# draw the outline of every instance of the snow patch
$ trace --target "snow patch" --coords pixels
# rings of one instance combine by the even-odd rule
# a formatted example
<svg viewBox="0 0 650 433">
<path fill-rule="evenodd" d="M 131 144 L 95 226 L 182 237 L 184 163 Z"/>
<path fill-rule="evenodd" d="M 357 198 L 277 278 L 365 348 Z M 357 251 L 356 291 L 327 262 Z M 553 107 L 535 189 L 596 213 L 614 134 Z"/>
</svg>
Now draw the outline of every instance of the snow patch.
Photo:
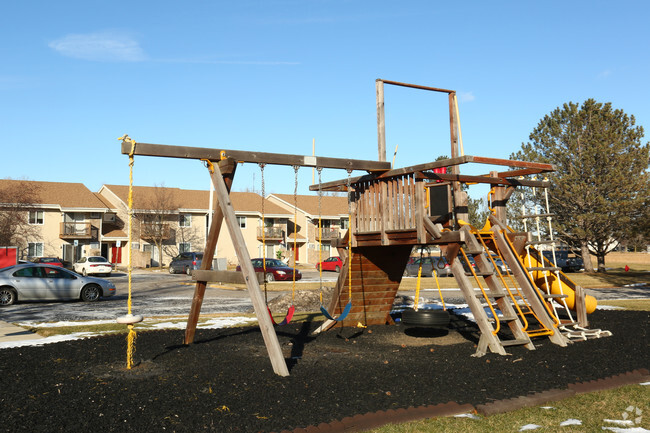
<svg viewBox="0 0 650 433">
<path fill-rule="evenodd" d="M 560 427 L 561 426 L 582 425 L 582 421 L 577 419 L 567 419 L 567 420 L 560 423 Z"/>
<path fill-rule="evenodd" d="M 535 430 L 542 427 L 542 426 L 534 424 L 529 424 L 522 426 L 519 430 L 520 432 L 523 431 Z"/>
</svg>

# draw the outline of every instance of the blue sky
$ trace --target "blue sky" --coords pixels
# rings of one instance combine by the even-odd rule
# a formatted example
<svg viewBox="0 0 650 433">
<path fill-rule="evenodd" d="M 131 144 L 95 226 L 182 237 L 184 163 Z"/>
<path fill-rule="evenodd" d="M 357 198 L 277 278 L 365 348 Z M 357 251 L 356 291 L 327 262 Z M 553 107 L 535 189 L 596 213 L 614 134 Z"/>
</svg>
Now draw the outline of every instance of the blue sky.
<svg viewBox="0 0 650 433">
<path fill-rule="evenodd" d="M 542 117 L 565 102 L 594 98 L 630 113 L 647 131 L 650 126 L 649 3 L 641 1 L 468 1 L 464 2 L 315 0 L 311 1 L 29 1 L 1 3 L 0 50 L 3 66 L 0 72 L 0 132 L 4 140 L 0 176 L 43 181 L 81 182 L 95 192 L 104 184 L 128 184 L 128 165 L 117 138 L 126 133 L 139 142 L 310 155 L 315 138 L 317 155 L 361 159 L 377 159 L 375 84 L 377 78 L 457 90 L 465 154 L 505 158 L 519 148 Z M 446 95 L 389 86 L 385 89 L 388 158 L 399 144 L 395 165 L 399 167 L 432 161 L 450 153 Z M 135 184 L 207 190 L 210 179 L 200 162 L 138 156 L 135 167 Z M 269 167 L 266 171 L 266 192 L 293 193 L 293 170 L 289 167 Z M 233 190 L 260 190 L 259 167 L 249 164 L 238 168 Z M 305 194 L 312 179 L 311 168 L 300 169 L 299 192 Z M 325 170 L 323 180 L 344 179 L 345 171 Z"/>
</svg>

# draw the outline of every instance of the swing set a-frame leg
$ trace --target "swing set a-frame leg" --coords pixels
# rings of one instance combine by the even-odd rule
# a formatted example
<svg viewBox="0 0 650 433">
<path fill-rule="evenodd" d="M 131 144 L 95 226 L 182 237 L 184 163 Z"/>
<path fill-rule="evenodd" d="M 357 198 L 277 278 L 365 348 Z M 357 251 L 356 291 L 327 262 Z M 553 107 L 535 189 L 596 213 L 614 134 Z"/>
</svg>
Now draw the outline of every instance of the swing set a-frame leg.
<svg viewBox="0 0 650 433">
<path fill-rule="evenodd" d="M 190 344 L 194 342 L 194 337 L 207 284 L 207 281 L 197 281 L 196 284 L 191 309 L 189 314 L 185 333 L 184 344 Z M 216 206 L 209 230 L 203 257 L 207 258 L 202 261 L 200 270 L 209 270 L 211 267 L 211 260 L 206 260 L 214 256 L 223 220 L 223 212 L 220 206 Z M 228 159 L 218 162 L 228 193 L 231 188 L 236 168 L 236 161 Z M 215 173 L 211 172 L 211 178 L 214 185 L 215 183 Z"/>
<path fill-rule="evenodd" d="M 229 199 L 228 187 L 220 169 L 219 165 L 215 166 L 212 179 L 218 204 L 229 231 L 244 277 L 253 306 L 255 310 L 259 325 L 274 372 L 281 376 L 289 376 L 289 371 L 270 317 L 268 313 L 258 281 L 240 228 L 232 205 Z M 199 294 L 198 283 L 195 297 L 200 296 L 202 302 L 205 286 Z M 212 239 L 216 247 L 217 230 L 211 232 Z M 200 302 L 197 301 L 196 316 L 197 321 L 200 308 Z M 190 323 L 188 318 L 188 332 Z M 196 328 L 196 322 L 193 327 Z"/>
</svg>

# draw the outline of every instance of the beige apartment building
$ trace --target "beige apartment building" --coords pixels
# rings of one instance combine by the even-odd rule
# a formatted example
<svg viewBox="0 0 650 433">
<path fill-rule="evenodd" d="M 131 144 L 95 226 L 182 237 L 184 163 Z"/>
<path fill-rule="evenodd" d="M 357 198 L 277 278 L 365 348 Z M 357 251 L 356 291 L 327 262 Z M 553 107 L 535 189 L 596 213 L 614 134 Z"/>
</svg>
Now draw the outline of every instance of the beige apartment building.
<svg viewBox="0 0 650 433">
<path fill-rule="evenodd" d="M 270 202 L 278 205 L 291 213 L 291 223 L 288 228 L 288 241 L 287 248 L 292 251 L 298 263 L 319 263 L 319 246 L 321 251 L 320 257 L 324 260 L 331 256 L 338 256 L 337 250 L 332 245 L 332 241 L 343 236 L 348 228 L 349 221 L 347 197 L 343 196 L 322 196 L 319 202 L 318 195 L 298 195 L 294 198 L 292 194 L 272 194 L 267 197 Z M 319 234 L 319 220 L 322 220 L 320 237 Z M 296 250 L 293 244 L 294 238 L 296 239 Z"/>
<path fill-rule="evenodd" d="M 76 183 L 0 180 L 0 187 L 16 187 L 21 182 L 28 182 L 38 194 L 27 215 L 30 227 L 30 238 L 19 249 L 20 258 L 29 260 L 38 257 L 57 257 L 72 264 L 83 256 L 102 255 L 114 264 L 125 266 L 128 260 L 128 185 L 103 185 L 96 194 L 82 184 Z M 258 194 L 250 192 L 231 192 L 230 198 L 251 257 L 281 257 L 289 262 L 294 256 L 299 264 L 315 264 L 318 260 L 318 245 L 322 245 L 322 260 L 337 253 L 331 246 L 332 239 L 341 237 L 347 227 L 347 202 L 345 197 L 323 196 L 319 210 L 318 196 L 298 195 L 295 207 L 293 195 L 273 194 L 264 199 Z M 208 234 L 212 207 L 209 191 L 161 187 L 149 187 L 133 186 L 132 258 L 134 267 L 167 266 L 174 256 L 187 251 L 203 252 Z M 239 264 L 227 226 L 223 224 L 214 258 L 224 259 L 230 267 Z M 322 238 L 318 238 L 318 221 L 320 217 L 323 223 Z"/>
</svg>

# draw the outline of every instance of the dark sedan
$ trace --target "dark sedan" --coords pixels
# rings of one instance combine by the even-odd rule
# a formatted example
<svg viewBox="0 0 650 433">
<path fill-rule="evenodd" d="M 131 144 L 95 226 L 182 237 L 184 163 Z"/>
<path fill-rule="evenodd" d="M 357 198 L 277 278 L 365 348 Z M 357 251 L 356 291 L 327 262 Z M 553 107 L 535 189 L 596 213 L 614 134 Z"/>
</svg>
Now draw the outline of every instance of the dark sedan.
<svg viewBox="0 0 650 433">
<path fill-rule="evenodd" d="M 294 268 L 287 266 L 282 260 L 266 258 L 267 259 L 258 258 L 250 260 L 254 268 L 255 272 L 264 272 L 264 260 L 266 260 L 266 270 L 265 279 L 267 282 L 293 280 Z M 295 281 L 302 279 L 302 275 L 300 271 L 296 269 L 295 272 Z M 241 270 L 241 266 L 237 266 L 237 271 Z"/>
</svg>

